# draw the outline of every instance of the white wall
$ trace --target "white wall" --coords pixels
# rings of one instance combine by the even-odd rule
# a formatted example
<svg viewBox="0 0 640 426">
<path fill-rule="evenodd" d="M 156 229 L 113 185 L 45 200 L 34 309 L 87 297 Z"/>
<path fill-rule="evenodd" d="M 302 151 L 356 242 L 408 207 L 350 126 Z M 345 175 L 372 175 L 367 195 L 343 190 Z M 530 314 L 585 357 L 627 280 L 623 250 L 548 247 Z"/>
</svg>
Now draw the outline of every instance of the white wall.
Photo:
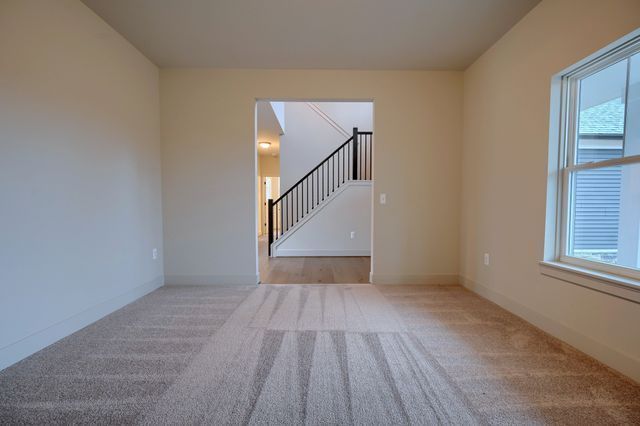
<svg viewBox="0 0 640 426">
<path fill-rule="evenodd" d="M 358 127 L 360 131 L 373 131 L 373 103 L 369 102 L 312 102 L 317 107 L 351 135 L 353 127 Z"/>
<path fill-rule="evenodd" d="M 541 275 L 538 263 L 543 257 L 544 248 L 549 130 L 550 85 L 552 76 L 640 26 L 640 3 L 636 0 L 544 0 L 466 71 L 464 77 L 464 121 L 462 215 L 461 225 L 461 273 L 467 285 L 549 332 L 640 381 L 640 339 L 634 325 L 640 323 L 640 305 Z M 483 266 L 484 252 L 491 253 L 491 266 Z"/>
<path fill-rule="evenodd" d="M 281 173 L 283 190 L 287 190 L 351 136 L 353 127 L 358 127 L 363 131 L 371 131 L 373 127 L 373 104 L 369 102 L 314 102 L 312 103 L 338 125 L 347 132 L 349 137 L 341 133 L 305 102 L 284 102 L 284 108 L 287 126 L 286 132 L 280 139 Z"/>
<path fill-rule="evenodd" d="M 152 260 L 152 248 L 162 249 L 158 69 L 84 5 L 76 0 L 39 1 L 3 0 L 0 6 L 0 181 L 0 369 L 68 334 L 162 284 L 162 259 Z"/>
<path fill-rule="evenodd" d="M 371 199 L 372 183 L 368 182 L 353 182 L 346 185 L 318 207 L 316 211 L 307 216 L 288 234 L 278 244 L 275 254 L 279 256 L 369 256 L 371 252 Z M 355 231 L 355 238 L 351 240 L 350 233 Z"/>
<path fill-rule="evenodd" d="M 280 133 L 284 133 L 286 130 L 286 122 L 285 117 L 284 102 L 280 101 L 271 101 L 269 103 L 275 115 L 280 127 L 281 131 Z"/>
<path fill-rule="evenodd" d="M 462 73 L 438 71 L 225 70 L 219 69 L 163 69 L 161 73 L 161 113 L 163 152 L 163 201 L 166 281 L 170 283 L 197 283 L 204 284 L 257 282 L 256 211 L 256 188 L 257 162 L 254 127 L 256 99 L 324 99 L 375 100 L 374 199 L 382 192 L 387 193 L 387 205 L 374 204 L 373 219 L 372 265 L 374 282 L 456 282 L 458 275 L 459 195 L 462 128 Z M 291 123 L 287 120 L 286 126 L 289 133 Z"/>
</svg>

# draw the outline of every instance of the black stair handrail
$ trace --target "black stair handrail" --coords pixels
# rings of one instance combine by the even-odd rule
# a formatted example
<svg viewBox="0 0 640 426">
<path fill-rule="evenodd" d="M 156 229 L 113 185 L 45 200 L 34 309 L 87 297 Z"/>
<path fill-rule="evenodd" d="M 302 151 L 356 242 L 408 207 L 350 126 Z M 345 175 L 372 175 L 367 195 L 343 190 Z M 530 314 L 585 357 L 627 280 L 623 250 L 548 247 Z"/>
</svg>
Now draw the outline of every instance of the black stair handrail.
<svg viewBox="0 0 640 426">
<path fill-rule="evenodd" d="M 357 128 L 353 128 L 353 135 L 326 157 L 315 167 L 293 185 L 284 193 L 274 201 L 273 199 L 268 199 L 268 251 L 271 256 L 271 244 L 278 239 L 346 182 L 356 180 L 372 180 L 372 131 L 360 132 Z M 336 170 L 336 160 L 338 165 Z"/>
<path fill-rule="evenodd" d="M 324 163 L 329 161 L 332 157 L 353 140 L 353 137 L 351 137 L 324 159 L 314 168 L 293 185 L 283 194 L 280 197 L 273 201 L 274 204 L 276 204 L 282 200 L 286 196 L 290 193 L 300 184 L 313 173 L 321 167 Z"/>
</svg>

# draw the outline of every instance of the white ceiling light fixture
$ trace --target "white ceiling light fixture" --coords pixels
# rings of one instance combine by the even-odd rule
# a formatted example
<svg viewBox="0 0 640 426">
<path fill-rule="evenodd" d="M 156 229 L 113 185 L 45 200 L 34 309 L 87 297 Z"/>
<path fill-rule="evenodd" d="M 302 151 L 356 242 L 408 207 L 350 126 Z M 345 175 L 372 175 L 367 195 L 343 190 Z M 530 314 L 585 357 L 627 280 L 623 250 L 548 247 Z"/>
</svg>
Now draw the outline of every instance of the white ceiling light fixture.
<svg viewBox="0 0 640 426">
<path fill-rule="evenodd" d="M 259 147 L 263 148 L 264 149 L 268 149 L 271 145 L 271 143 L 266 141 L 263 141 L 258 143 Z"/>
</svg>

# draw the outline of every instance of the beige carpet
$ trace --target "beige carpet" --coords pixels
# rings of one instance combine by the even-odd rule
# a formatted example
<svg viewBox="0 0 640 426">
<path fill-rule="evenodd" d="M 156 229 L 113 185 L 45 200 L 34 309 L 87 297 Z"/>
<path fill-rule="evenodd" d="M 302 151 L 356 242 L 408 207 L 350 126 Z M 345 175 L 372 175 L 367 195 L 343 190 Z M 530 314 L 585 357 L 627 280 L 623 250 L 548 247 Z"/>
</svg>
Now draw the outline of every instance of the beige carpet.
<svg viewBox="0 0 640 426">
<path fill-rule="evenodd" d="M 264 285 L 257 288 L 164 288 L 0 373 L 0 423 L 280 424 L 640 424 L 640 387 L 490 303 L 457 286 L 285 285 Z"/>
</svg>

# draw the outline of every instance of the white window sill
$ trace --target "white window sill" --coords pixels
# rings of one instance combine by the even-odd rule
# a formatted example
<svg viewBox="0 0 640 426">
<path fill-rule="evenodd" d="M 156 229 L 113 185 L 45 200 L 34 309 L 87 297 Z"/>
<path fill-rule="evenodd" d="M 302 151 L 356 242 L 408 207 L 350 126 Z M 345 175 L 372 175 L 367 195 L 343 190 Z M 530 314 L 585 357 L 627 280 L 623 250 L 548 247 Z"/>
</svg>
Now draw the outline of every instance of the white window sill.
<svg viewBox="0 0 640 426">
<path fill-rule="evenodd" d="M 548 276 L 567 282 L 589 288 L 593 290 L 608 294 L 640 304 L 640 281 L 629 278 L 563 263 L 554 261 L 543 261 L 539 263 L 541 274 Z"/>
</svg>

